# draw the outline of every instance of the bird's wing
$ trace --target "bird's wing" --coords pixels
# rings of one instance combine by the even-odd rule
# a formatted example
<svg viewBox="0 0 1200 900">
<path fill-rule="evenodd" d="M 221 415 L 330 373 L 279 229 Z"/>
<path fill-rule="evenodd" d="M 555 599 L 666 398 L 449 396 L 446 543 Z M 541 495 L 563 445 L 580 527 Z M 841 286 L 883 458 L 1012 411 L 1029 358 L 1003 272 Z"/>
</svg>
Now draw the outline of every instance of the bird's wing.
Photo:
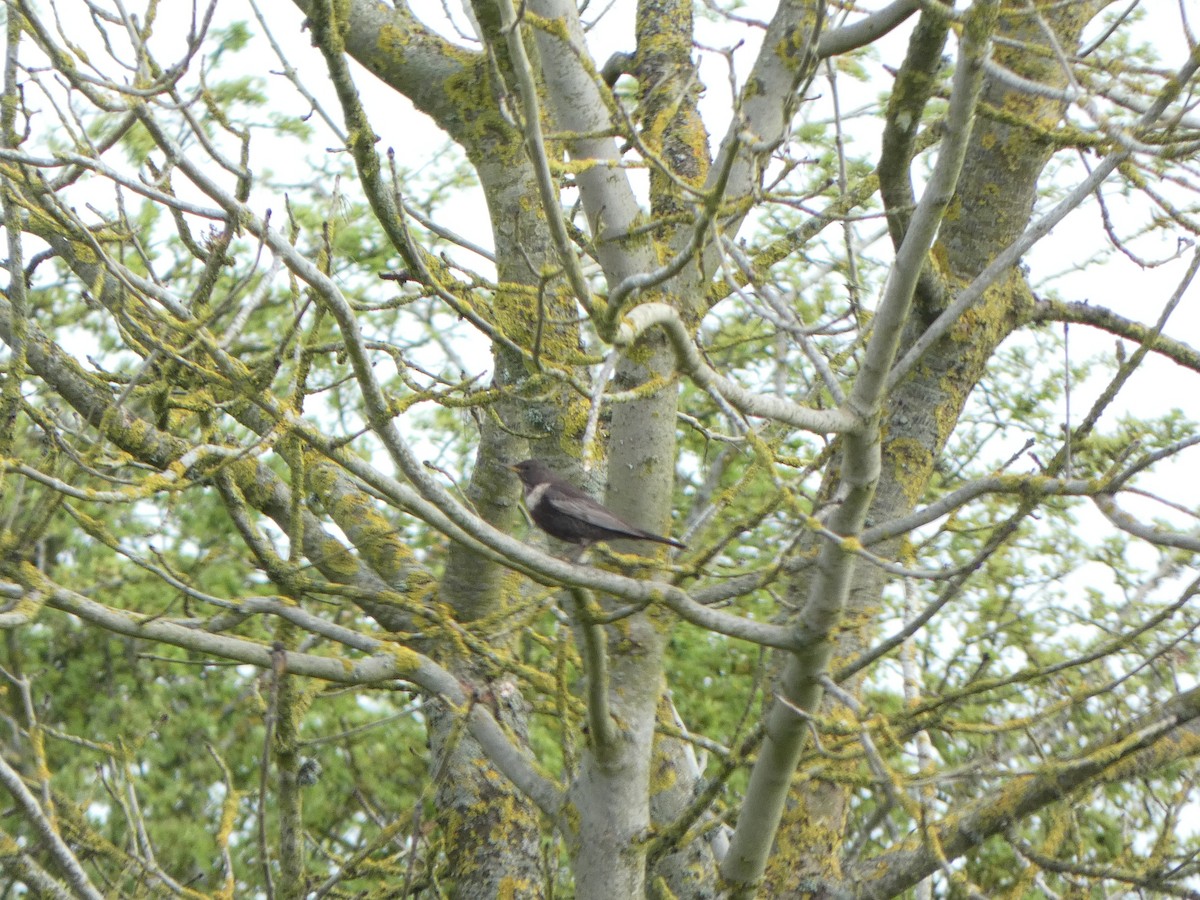
<svg viewBox="0 0 1200 900">
<path fill-rule="evenodd" d="M 590 499 L 559 496 L 546 496 L 543 502 L 548 504 L 556 511 L 596 527 L 628 534 L 643 534 L 642 530 L 630 524 Z"/>
</svg>

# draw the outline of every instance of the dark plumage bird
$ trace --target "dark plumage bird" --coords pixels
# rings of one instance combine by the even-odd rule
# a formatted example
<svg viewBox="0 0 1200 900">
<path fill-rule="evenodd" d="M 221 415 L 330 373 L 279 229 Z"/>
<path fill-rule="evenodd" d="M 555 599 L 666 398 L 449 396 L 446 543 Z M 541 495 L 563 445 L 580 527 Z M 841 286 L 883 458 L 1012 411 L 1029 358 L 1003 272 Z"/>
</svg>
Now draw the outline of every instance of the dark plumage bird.
<svg viewBox="0 0 1200 900">
<path fill-rule="evenodd" d="M 586 546 L 598 541 L 617 539 L 646 540 L 686 549 L 685 544 L 639 528 L 625 521 L 564 478 L 552 472 L 542 460 L 531 459 L 506 467 L 518 474 L 523 483 L 527 507 L 535 524 L 549 535 L 563 541 Z"/>
</svg>

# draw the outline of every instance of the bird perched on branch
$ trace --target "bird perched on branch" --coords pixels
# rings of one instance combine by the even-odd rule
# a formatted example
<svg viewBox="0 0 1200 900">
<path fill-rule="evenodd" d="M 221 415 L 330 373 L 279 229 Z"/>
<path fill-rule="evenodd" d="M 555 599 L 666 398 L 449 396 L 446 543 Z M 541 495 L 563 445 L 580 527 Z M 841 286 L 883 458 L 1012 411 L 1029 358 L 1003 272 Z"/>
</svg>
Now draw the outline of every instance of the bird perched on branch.
<svg viewBox="0 0 1200 900">
<path fill-rule="evenodd" d="M 625 521 L 564 478 L 552 472 L 545 462 L 534 458 L 507 467 L 518 475 L 524 486 L 526 505 L 535 524 L 550 536 L 566 542 L 587 546 L 598 541 L 621 539 L 651 541 L 685 549 L 685 544 L 639 528 Z"/>
</svg>

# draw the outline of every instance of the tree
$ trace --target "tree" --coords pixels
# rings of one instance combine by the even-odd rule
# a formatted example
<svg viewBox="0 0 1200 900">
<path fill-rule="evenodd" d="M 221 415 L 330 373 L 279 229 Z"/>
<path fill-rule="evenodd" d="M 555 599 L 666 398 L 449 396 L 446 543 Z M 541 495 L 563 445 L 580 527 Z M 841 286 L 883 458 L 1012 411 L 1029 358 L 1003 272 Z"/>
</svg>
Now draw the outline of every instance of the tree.
<svg viewBox="0 0 1200 900">
<path fill-rule="evenodd" d="M 33 896 L 880 897 L 1198 895 L 1194 759 L 1200 710 L 1194 628 L 1195 497 L 1172 477 L 1198 439 L 1195 426 L 1137 374 L 1157 359 L 1194 375 L 1200 355 L 1167 325 L 1194 278 L 1197 46 L 1181 6 L 1084 0 L 901 0 L 867 7 L 796 0 L 766 10 L 665 0 L 595 12 L 561 0 L 474 2 L 463 36 L 419 5 L 304 0 L 225 23 L 211 6 L 174 21 L 162 9 L 10 1 L 0 128 L 8 282 L 0 307 L 0 523 L 4 710 L 0 855 L 7 892 Z M 622 542 L 579 555 L 539 534 L 521 514 L 512 461 L 541 457 L 638 525 L 687 540 L 687 551 Z M 1128 308 L 1082 295 L 1071 271 L 1124 265 L 1169 274 L 1176 287 Z M 400 95 L 451 142 L 384 145 Z M 589 46 L 590 15 L 633 31 L 606 62 Z M 458 234 L 486 205 L 489 246 Z M 304 28 L 318 52 L 306 57 L 281 37 Z M 1181 35 L 1181 50 L 1147 45 L 1142 35 Z M 1066 336 L 1105 335 L 1083 358 Z"/>
</svg>

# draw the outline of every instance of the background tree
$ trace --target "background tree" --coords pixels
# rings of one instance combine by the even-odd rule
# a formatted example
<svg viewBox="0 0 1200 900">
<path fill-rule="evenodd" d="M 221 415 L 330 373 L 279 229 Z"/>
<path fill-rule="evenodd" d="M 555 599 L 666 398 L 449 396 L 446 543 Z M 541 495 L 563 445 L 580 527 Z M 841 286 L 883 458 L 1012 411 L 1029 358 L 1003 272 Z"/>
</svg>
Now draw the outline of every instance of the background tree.
<svg viewBox="0 0 1200 900">
<path fill-rule="evenodd" d="M 9 0 L 0 134 L 8 281 L 0 305 L 0 578 L 4 707 L 0 857 L 6 891 L 39 896 L 871 897 L 1200 895 L 1196 785 L 1195 510 L 1187 453 L 1200 439 L 1165 387 L 1200 372 L 1200 358 L 1170 322 L 1195 277 L 1196 43 L 1183 5 L 1005 0 L 694 5 L 683 0 L 583 9 L 563 0 L 478 0 L 465 17 L 358 0 L 192 10 Z M 687 540 L 689 550 L 617 545 L 576 560 L 525 522 L 508 462 L 544 458 L 634 523 Z M 450 140 L 440 151 L 418 136 L 403 97 Z M 1081 354 L 1069 323 L 1106 336 Z"/>
</svg>

